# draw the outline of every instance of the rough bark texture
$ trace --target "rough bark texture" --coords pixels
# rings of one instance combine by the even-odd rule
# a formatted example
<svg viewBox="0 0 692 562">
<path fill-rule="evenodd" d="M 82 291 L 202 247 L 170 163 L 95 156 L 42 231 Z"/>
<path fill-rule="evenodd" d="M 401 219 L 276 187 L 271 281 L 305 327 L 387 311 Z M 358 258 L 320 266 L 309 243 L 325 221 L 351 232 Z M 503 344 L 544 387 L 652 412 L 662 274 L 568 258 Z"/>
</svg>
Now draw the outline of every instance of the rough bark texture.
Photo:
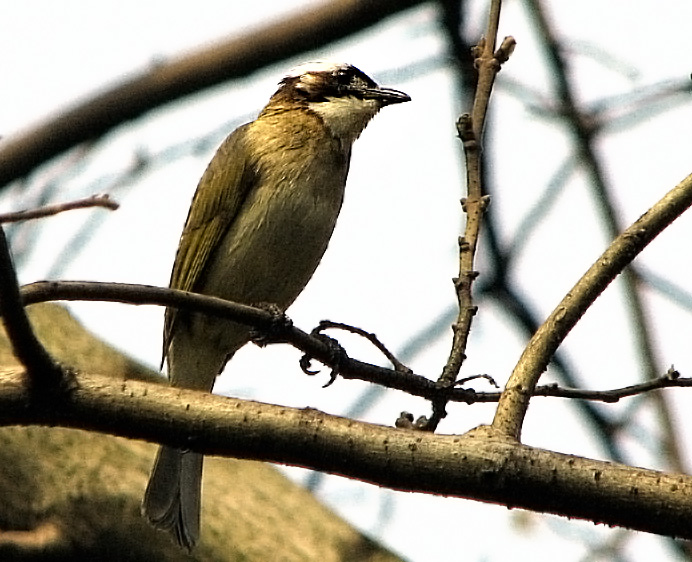
<svg viewBox="0 0 692 562">
<path fill-rule="evenodd" d="M 139 506 L 155 451 L 155 445 L 85 431 L 37 427 L 0 427 L 0 560 L 155 560 L 264 561 L 268 560 L 379 561 L 399 560 L 355 530 L 320 504 L 307 492 L 286 479 L 272 467 L 264 463 L 210 458 L 205 467 L 201 546 L 191 555 L 182 552 L 163 534 L 149 527 L 140 516 Z M 162 380 L 157 374 L 108 346 L 83 329 L 62 306 L 46 304 L 29 307 L 31 320 L 40 339 L 60 361 L 82 370 L 148 380 Z M 2 329 L 0 333 L 0 372 L 21 368 L 10 351 Z"/>
</svg>

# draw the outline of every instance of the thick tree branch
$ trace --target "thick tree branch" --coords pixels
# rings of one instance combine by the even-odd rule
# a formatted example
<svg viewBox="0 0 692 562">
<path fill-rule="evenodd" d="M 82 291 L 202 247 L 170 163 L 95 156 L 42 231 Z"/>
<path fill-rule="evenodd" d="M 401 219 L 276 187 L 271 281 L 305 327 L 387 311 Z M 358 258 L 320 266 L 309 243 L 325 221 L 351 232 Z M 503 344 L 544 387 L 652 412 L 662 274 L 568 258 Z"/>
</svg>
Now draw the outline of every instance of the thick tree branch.
<svg viewBox="0 0 692 562">
<path fill-rule="evenodd" d="M 0 425 L 43 424 L 81 428 L 188 448 L 210 455 L 231 456 L 307 467 L 400 490 L 456 496 L 546 512 L 665 535 L 692 538 L 692 476 L 670 474 L 560 454 L 524 446 L 503 437 L 488 427 L 481 427 L 463 436 L 437 435 L 426 432 L 390 428 L 328 415 L 312 409 L 296 409 L 244 401 L 128 380 L 85 374 L 76 375 L 77 384 L 66 399 L 55 405 L 49 415 L 34 403 L 23 372 L 5 372 L 0 379 Z"/>
<path fill-rule="evenodd" d="M 172 60 L 159 61 L 145 72 L 96 95 L 89 100 L 64 111 L 54 118 L 11 138 L 0 141 L 0 187 L 31 172 L 36 167 L 63 152 L 79 144 L 99 137 L 109 130 L 162 105 L 226 81 L 246 76 L 263 67 L 341 39 L 378 23 L 387 17 L 421 3 L 423 0 L 331 0 L 267 25 Z"/>
</svg>

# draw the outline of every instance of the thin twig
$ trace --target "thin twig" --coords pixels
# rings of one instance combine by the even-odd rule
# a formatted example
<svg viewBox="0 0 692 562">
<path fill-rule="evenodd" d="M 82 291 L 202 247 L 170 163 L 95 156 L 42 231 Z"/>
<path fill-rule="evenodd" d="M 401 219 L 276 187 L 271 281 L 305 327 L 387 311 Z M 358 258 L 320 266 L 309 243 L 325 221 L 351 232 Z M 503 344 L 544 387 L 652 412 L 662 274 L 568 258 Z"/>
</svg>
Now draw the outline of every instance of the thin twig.
<svg viewBox="0 0 692 562">
<path fill-rule="evenodd" d="M 499 386 L 493 377 L 487 374 L 476 374 L 457 380 L 455 384 L 459 386 L 463 385 L 474 380 L 482 379 L 487 380 L 490 384 L 496 388 L 499 388 Z"/>
<path fill-rule="evenodd" d="M 275 316 L 265 310 L 212 297 L 172 289 L 141 285 L 114 283 L 66 281 L 53 282 L 43 281 L 21 287 L 21 297 L 25 305 L 57 300 L 78 301 L 105 301 L 141 305 L 175 306 L 191 311 L 201 312 L 231 319 L 261 329 L 275 325 Z M 501 397 L 501 392 L 482 392 L 469 389 L 441 389 L 427 378 L 411 373 L 395 371 L 346 357 L 340 366 L 339 375 L 344 378 L 364 380 L 389 388 L 400 390 L 413 395 L 433 400 L 442 395 L 450 401 L 470 403 L 481 402 L 497 402 Z M 692 387 L 692 379 L 679 377 L 678 372 L 672 369 L 655 380 L 619 389 L 600 391 L 591 391 L 559 387 L 555 385 L 536 387 L 535 396 L 570 398 L 606 402 L 614 402 L 622 398 L 666 387 Z M 321 340 L 287 323 L 284 335 L 271 341 L 288 343 L 329 366 L 331 348 Z M 491 379 L 486 374 L 482 378 Z"/>
<path fill-rule="evenodd" d="M 209 296 L 172 289 L 142 285 L 77 281 L 42 281 L 23 286 L 21 292 L 24 305 L 56 300 L 77 301 L 105 301 L 144 305 L 172 306 L 182 309 L 210 314 L 234 320 L 260 330 L 276 328 L 275 316 L 265 310 Z M 399 372 L 346 357 L 339 366 L 339 374 L 342 378 L 364 380 L 389 388 L 396 389 L 431 400 L 439 397 L 441 390 L 430 379 L 411 373 Z M 314 337 L 287 322 L 286 332 L 279 337 L 273 334 L 272 343 L 283 342 L 288 343 L 326 365 L 333 366 L 330 362 L 333 358 L 333 348 L 318 337 Z M 464 402 L 475 399 L 473 391 L 462 389 L 449 389 L 444 392 L 450 400 Z"/>
<path fill-rule="evenodd" d="M 617 389 L 598 391 L 594 391 L 566 388 L 555 385 L 546 385 L 537 387 L 532 396 L 556 397 L 613 403 L 617 402 L 626 397 L 631 397 L 639 395 L 664 388 L 677 387 L 692 387 L 692 378 L 684 378 L 680 377 L 679 372 L 672 367 L 663 376 L 641 383 Z"/>
<path fill-rule="evenodd" d="M 463 143 L 467 174 L 467 197 L 462 200 L 462 207 L 466 215 L 466 223 L 463 237 L 459 238 L 459 277 L 454 279 L 459 309 L 457 320 L 453 325 L 453 340 L 449 357 L 438 380 L 438 384 L 442 389 L 454 386 L 461 367 L 466 357 L 466 348 L 473 318 L 477 310 L 472 297 L 472 285 L 478 274 L 475 270 L 474 262 L 483 213 L 489 202 L 489 198 L 483 195 L 481 183 L 481 148 L 483 131 L 490 97 L 495 78 L 503 62 L 507 60 L 514 47 L 514 39 L 506 38 L 500 48 L 495 53 L 495 46 L 501 6 L 501 0 L 495 0 L 491 3 L 486 36 L 474 50 L 475 62 L 478 72 L 478 81 L 471 115 L 462 115 L 457 124 L 459 136 Z M 433 403 L 433 413 L 425 429 L 434 431 L 442 418 L 446 415 L 444 398 Z"/>
<path fill-rule="evenodd" d="M 108 194 L 98 194 L 86 198 L 68 202 L 43 206 L 38 208 L 0 214 L 0 224 L 5 223 L 16 222 L 47 217 L 71 210 L 98 207 L 114 210 L 119 209 L 119 204 L 110 198 Z"/>
</svg>

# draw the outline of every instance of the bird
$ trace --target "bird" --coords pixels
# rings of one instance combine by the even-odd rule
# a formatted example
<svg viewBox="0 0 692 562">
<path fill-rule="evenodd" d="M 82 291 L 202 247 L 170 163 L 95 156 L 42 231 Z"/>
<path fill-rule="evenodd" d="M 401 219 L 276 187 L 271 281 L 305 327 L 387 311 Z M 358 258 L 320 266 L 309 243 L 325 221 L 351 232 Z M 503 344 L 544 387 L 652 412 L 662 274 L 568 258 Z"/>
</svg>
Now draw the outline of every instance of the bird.
<svg viewBox="0 0 692 562">
<path fill-rule="evenodd" d="M 382 107 L 410 101 L 408 94 L 381 86 L 352 64 L 319 61 L 301 64 L 288 73 L 255 120 L 240 126 L 223 141 L 200 179 L 182 233 L 171 274 L 170 287 L 251 305 L 270 303 L 283 312 L 305 288 L 325 252 L 341 208 L 353 143 Z M 241 323 L 166 307 L 162 350 L 171 386 L 212 392 L 214 381 L 237 350 L 251 340 L 251 329 Z M 199 540 L 203 455 L 162 445 L 158 451 L 142 503 L 142 512 L 152 525 L 171 534 L 182 548 L 191 551 Z"/>
</svg>

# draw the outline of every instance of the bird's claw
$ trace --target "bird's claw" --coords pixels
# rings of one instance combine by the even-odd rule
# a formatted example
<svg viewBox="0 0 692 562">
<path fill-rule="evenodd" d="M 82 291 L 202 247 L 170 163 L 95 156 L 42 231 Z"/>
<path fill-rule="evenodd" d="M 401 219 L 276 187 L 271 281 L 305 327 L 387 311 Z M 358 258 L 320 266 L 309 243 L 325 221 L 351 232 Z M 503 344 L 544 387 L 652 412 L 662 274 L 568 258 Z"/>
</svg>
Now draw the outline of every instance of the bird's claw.
<svg viewBox="0 0 692 562">
<path fill-rule="evenodd" d="M 321 340 L 327 346 L 329 355 L 328 364 L 331 368 L 330 377 L 328 381 L 322 388 L 326 388 L 333 384 L 337 378 L 342 364 L 348 357 L 344 348 L 334 339 L 326 335 L 319 332 L 320 328 L 316 328 L 311 335 Z M 313 358 L 309 354 L 304 354 L 300 361 L 301 370 L 308 375 L 313 376 L 320 371 L 309 369 Z"/>
</svg>

